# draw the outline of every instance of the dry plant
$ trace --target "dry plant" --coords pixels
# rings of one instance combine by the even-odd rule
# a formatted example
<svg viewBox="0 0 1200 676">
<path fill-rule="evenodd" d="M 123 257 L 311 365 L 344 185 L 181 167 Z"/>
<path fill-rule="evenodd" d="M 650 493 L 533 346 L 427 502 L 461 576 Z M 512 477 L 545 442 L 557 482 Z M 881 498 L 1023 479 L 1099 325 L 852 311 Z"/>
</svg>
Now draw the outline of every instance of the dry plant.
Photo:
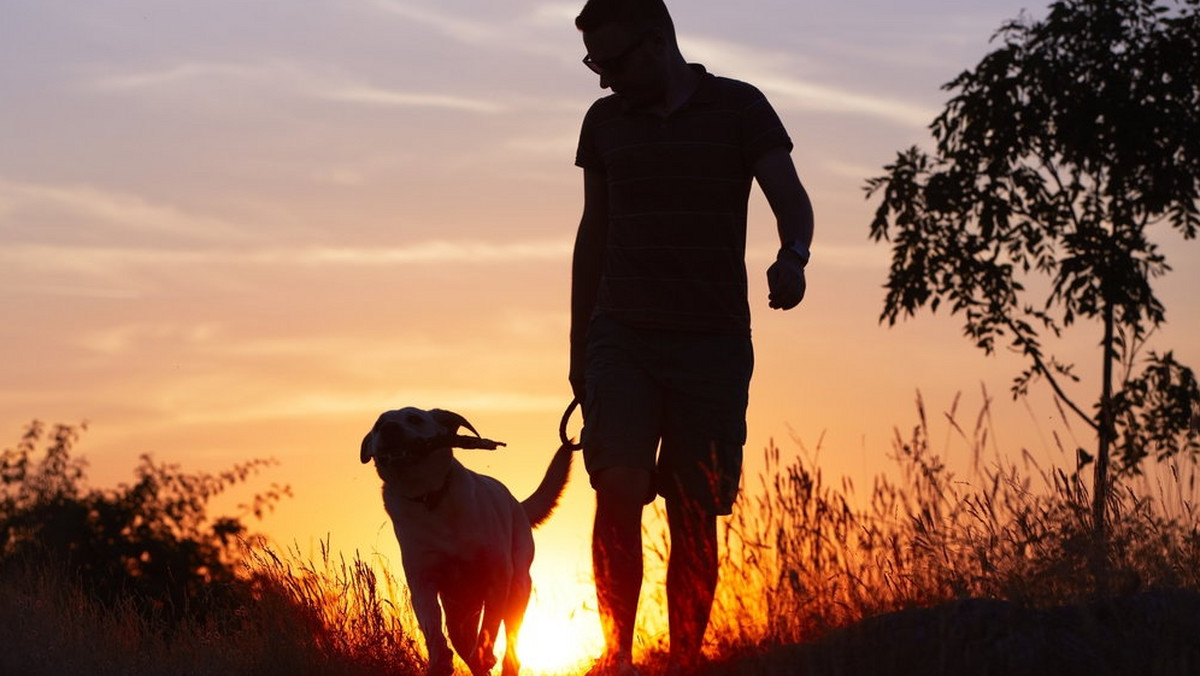
<svg viewBox="0 0 1200 676">
<path fill-rule="evenodd" d="M 967 442 L 970 469 L 960 478 L 932 448 L 933 427 L 918 395 L 916 423 L 907 434 L 895 433 L 892 456 L 896 471 L 876 477 L 870 494 L 861 500 L 848 480 L 830 484 L 798 440 L 799 452 L 786 453 L 773 443 L 765 451 L 765 467 L 728 519 L 722 520 L 721 579 L 705 651 L 717 666 L 784 646 L 817 641 L 897 610 L 924 609 L 966 599 L 998 600 L 1037 610 L 1093 603 L 1101 592 L 1112 597 L 1143 590 L 1200 590 L 1200 531 L 1197 527 L 1195 465 L 1172 465 L 1159 475 L 1126 477 L 1110 494 L 1108 555 L 1115 577 L 1101 585 L 1089 564 L 1091 491 L 1075 469 L 1041 469 L 1027 452 L 1011 463 L 995 446 L 986 391 L 982 408 L 970 425 L 959 424 L 957 399 L 943 418 L 955 444 Z M 128 603 L 101 602 L 66 572 L 43 567 L 9 568 L 0 583 L 0 673 L 131 675 L 303 673 L 317 675 L 418 674 L 425 665 L 404 586 L 381 565 L 335 553 L 325 539 L 315 555 L 305 555 L 295 546 L 280 552 L 259 544 L 244 548 L 240 576 L 245 596 L 227 612 L 177 619 L 157 618 L 131 598 Z M 639 643 L 643 673 L 657 674 L 664 660 L 663 628 L 644 624 Z M 646 532 L 648 573 L 665 566 L 670 543 L 654 525 Z M 646 603 L 663 606 L 661 585 L 648 585 Z M 1058 441 L 1067 458 L 1075 449 Z"/>
<path fill-rule="evenodd" d="M 757 493 L 747 496 L 723 528 L 722 583 L 709 637 L 709 653 L 719 659 L 780 645 L 812 641 L 867 618 L 902 609 L 927 607 L 964 598 L 1008 600 L 1029 608 L 1051 608 L 1147 590 L 1200 590 L 1200 533 L 1195 516 L 1195 465 L 1170 465 L 1168 478 L 1152 482 L 1144 477 L 1125 477 L 1110 494 L 1108 553 L 1113 579 L 1096 580 L 1089 565 L 1092 528 L 1090 490 L 1076 470 L 1041 469 L 1027 451 L 1018 466 L 989 446 L 992 433 L 987 392 L 973 426 L 962 427 L 956 418 L 958 399 L 944 416 L 952 434 L 969 443 L 972 463 L 967 477 L 957 477 L 931 447 L 931 426 L 921 397 L 917 398 L 918 421 L 907 437 L 896 431 L 892 455 L 898 479 L 879 475 L 867 500 L 857 500 L 849 480 L 833 487 L 803 453 L 787 458 L 773 442 L 765 451 L 766 464 Z"/>
<path fill-rule="evenodd" d="M 382 565 L 379 572 L 358 554 L 348 561 L 344 554 L 332 555 L 328 540 L 322 540 L 318 558 L 303 556 L 295 546 L 281 556 L 268 547 L 255 550 L 247 563 L 247 568 L 259 591 L 259 602 L 277 605 L 279 611 L 301 618 L 304 631 L 294 639 L 306 643 L 325 661 L 352 664 L 368 673 L 417 673 L 423 661 L 414 638 L 419 636 L 404 587 Z"/>
<path fill-rule="evenodd" d="M 249 596 L 228 614 L 207 613 L 202 619 L 148 616 L 134 598 L 114 604 L 97 599 L 65 572 L 44 569 L 9 570 L 0 585 L 0 674 L 154 676 L 264 674 L 307 674 L 315 676 L 356 676 L 423 673 L 423 664 L 410 637 L 417 635 L 406 623 L 409 614 L 396 581 L 385 574 L 382 582 L 368 563 L 359 558 L 332 557 L 326 541 L 316 561 L 304 558 L 294 549 L 280 555 L 265 547 L 251 548 L 246 564 Z"/>
</svg>

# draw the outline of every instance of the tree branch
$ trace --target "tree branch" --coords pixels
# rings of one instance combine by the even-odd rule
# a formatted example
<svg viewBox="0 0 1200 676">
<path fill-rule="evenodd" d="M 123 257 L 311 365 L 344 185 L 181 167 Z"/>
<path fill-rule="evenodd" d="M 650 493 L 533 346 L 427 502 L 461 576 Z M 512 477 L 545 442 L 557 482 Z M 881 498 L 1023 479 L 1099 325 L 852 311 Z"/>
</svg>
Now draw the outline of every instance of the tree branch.
<svg viewBox="0 0 1200 676">
<path fill-rule="evenodd" d="M 1055 393 L 1058 399 L 1079 416 L 1094 431 L 1099 431 L 1099 425 L 1072 401 L 1065 392 L 1046 364 L 1037 350 L 1026 349 L 1026 353 L 1034 360 L 1035 369 L 1043 375 Z M 1020 330 L 1011 318 L 1005 316 L 1004 322 L 1016 336 L 1023 336 Z M 1028 344 L 1028 341 L 1021 337 L 1023 343 Z"/>
</svg>

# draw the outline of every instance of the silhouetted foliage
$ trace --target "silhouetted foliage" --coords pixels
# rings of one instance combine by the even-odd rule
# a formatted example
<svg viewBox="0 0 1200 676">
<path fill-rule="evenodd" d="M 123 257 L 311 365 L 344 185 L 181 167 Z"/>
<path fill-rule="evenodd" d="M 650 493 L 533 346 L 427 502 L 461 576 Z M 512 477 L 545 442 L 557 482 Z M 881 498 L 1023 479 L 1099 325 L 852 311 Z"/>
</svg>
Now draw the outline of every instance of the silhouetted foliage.
<svg viewBox="0 0 1200 676">
<path fill-rule="evenodd" d="M 885 175 L 868 181 L 868 195 L 883 194 L 870 230 L 872 239 L 891 241 L 893 254 L 882 320 L 892 323 L 927 306 L 934 312 L 943 304 L 965 318 L 964 333 L 989 355 L 1001 341 L 1026 358 L 1029 367 L 1014 380 L 1013 396 L 1025 394 L 1033 380 L 1046 381 L 1058 399 L 1097 433 L 1095 455 L 1079 450 L 1082 465 L 1094 460 L 1094 521 L 1102 529 L 1110 454 L 1122 473 L 1137 473 L 1144 458 L 1200 454 L 1200 436 L 1192 423 L 1200 404 L 1194 373 L 1169 352 L 1142 354 L 1153 331 L 1165 322 L 1165 311 L 1150 282 L 1171 270 L 1148 229 L 1162 223 L 1190 241 L 1200 228 L 1200 0 L 1066 0 L 1053 3 L 1044 21 L 1021 19 L 1006 24 L 997 35 L 1003 45 L 944 87 L 956 93 L 931 128 L 938 147 L 933 155 L 915 147 L 900 153 Z M 1072 366 L 1045 349 L 1042 336 L 1058 338 L 1079 319 L 1100 323 L 1102 377 L 1091 405 L 1068 392 L 1069 384 L 1080 380 Z"/>
<path fill-rule="evenodd" d="M 71 454 L 84 426 L 54 425 L 51 429 L 36 421 L 30 424 L 16 448 L 3 450 L 0 465 L 0 571 L 12 566 L 60 566 L 90 594 L 104 602 L 133 602 L 139 609 L 165 618 L 202 615 L 221 603 L 234 602 L 243 590 L 236 566 L 247 545 L 255 540 L 240 517 L 208 517 L 210 500 L 272 463 L 265 460 L 250 460 L 217 474 L 184 472 L 178 465 L 160 463 L 144 454 L 134 470 L 134 482 L 110 490 L 87 487 L 85 462 Z M 258 494 L 244 510 L 259 517 L 290 490 L 274 484 L 268 492 Z"/>
</svg>

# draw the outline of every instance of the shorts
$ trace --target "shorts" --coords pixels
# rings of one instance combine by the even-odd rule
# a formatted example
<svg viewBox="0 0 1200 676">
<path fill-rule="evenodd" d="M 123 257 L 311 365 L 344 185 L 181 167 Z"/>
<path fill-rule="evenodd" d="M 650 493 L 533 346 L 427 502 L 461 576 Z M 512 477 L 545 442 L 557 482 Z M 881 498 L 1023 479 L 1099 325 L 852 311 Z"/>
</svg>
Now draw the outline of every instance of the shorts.
<svg viewBox="0 0 1200 676">
<path fill-rule="evenodd" d="M 602 316 L 593 319 L 588 332 L 584 425 L 581 435 L 585 464 L 591 477 L 610 467 L 644 468 L 652 473 L 654 492 L 669 500 L 689 499 L 710 514 L 729 515 L 740 486 L 749 386 L 753 368 L 753 350 L 748 336 L 705 334 L 634 328 Z M 648 494 L 645 502 L 653 501 L 654 494 Z"/>
</svg>

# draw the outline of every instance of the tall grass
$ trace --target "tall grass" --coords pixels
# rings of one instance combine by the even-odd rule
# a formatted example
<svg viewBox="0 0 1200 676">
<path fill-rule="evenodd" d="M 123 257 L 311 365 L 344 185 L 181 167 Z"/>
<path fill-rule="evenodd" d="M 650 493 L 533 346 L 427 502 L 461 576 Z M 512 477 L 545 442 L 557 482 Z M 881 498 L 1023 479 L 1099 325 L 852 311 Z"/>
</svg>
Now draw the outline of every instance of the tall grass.
<svg viewBox="0 0 1200 676">
<path fill-rule="evenodd" d="M 953 434 L 968 443 L 972 459 L 970 473 L 958 477 L 931 448 L 931 426 L 921 397 L 917 401 L 918 421 L 906 437 L 897 431 L 891 456 L 898 472 L 877 477 L 869 495 L 858 501 L 849 481 L 831 487 L 820 470 L 801 455 L 787 457 L 773 444 L 766 450 L 760 490 L 736 510 L 723 531 L 722 588 L 710 631 L 710 650 L 717 656 L 812 640 L 881 613 L 971 598 L 1006 600 L 1031 608 L 1052 608 L 1148 590 L 1200 590 L 1200 529 L 1196 517 L 1195 465 L 1170 466 L 1168 478 L 1125 477 L 1114 483 L 1109 500 L 1110 535 L 1107 553 L 1111 574 L 1100 581 L 1089 564 L 1092 551 L 1090 489 L 1075 469 L 1041 469 L 1027 452 L 1015 463 L 990 446 L 990 413 L 986 393 L 973 426 L 962 426 L 956 418 L 957 399 L 945 419 Z"/>
<path fill-rule="evenodd" d="M 965 599 L 998 599 L 1037 609 L 1092 602 L 1101 594 L 1116 595 L 1147 589 L 1200 590 L 1200 530 L 1197 526 L 1195 466 L 1174 467 L 1158 479 L 1128 477 L 1117 483 L 1110 498 L 1112 579 L 1096 580 L 1090 566 L 1090 490 L 1074 467 L 1042 469 L 1024 452 L 1014 463 L 994 447 L 986 393 L 982 409 L 967 426 L 957 419 L 957 401 L 944 418 L 950 433 L 970 449 L 970 469 L 959 477 L 932 447 L 933 428 L 919 397 L 916 424 L 905 434 L 897 432 L 892 449 L 893 472 L 879 475 L 861 500 L 848 480 L 831 484 L 804 452 L 785 452 L 772 443 L 764 452 L 765 467 L 722 528 L 721 583 L 706 646 L 708 657 L 719 663 L 795 643 L 811 642 L 881 614 Z M 418 674 L 425 665 L 404 585 L 361 558 L 334 554 L 326 540 L 315 555 L 255 546 L 244 563 L 245 601 L 227 613 L 177 623 L 145 614 L 136 604 L 99 603 L 62 571 L 24 569 L 0 579 L 0 674 L 223 674 Z M 644 674 L 656 674 L 664 656 L 660 636 L 642 636 Z M 670 543 L 656 533 L 650 539 L 651 562 L 665 563 Z"/>
<path fill-rule="evenodd" d="M 0 674 L 24 675 L 169 676 L 187 675 L 296 674 L 319 676 L 356 676 L 423 673 L 422 662 L 411 639 L 416 633 L 406 624 L 407 602 L 395 580 L 385 575 L 382 582 L 369 564 L 356 555 L 353 559 L 331 555 L 326 543 L 315 560 L 292 550 L 279 554 L 266 547 L 254 547 L 247 562 L 242 604 L 225 613 L 206 613 L 201 620 L 184 613 L 148 614 L 134 598 L 115 604 L 99 600 L 61 570 L 10 569 L 0 582 Z"/>
</svg>

